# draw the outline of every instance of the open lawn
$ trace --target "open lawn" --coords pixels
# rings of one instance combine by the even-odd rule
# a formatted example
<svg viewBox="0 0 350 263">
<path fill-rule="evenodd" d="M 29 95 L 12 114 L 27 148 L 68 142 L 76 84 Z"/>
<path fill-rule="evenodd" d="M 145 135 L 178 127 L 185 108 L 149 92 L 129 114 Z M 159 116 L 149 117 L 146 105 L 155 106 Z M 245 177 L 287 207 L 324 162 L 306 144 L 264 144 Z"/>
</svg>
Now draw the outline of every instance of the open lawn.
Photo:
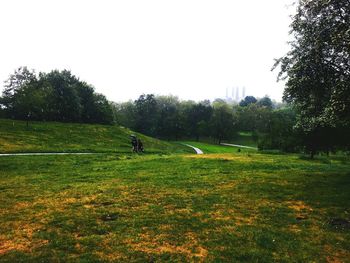
<svg viewBox="0 0 350 263">
<path fill-rule="evenodd" d="M 341 159 L 307 161 L 293 155 L 266 155 L 242 152 L 199 155 L 139 155 L 107 154 L 84 156 L 21 156 L 0 158 L 0 262 L 96 262 L 100 261 L 143 262 L 182 262 L 186 261 L 203 262 L 349 262 L 350 256 L 350 197 L 350 164 Z"/>
</svg>

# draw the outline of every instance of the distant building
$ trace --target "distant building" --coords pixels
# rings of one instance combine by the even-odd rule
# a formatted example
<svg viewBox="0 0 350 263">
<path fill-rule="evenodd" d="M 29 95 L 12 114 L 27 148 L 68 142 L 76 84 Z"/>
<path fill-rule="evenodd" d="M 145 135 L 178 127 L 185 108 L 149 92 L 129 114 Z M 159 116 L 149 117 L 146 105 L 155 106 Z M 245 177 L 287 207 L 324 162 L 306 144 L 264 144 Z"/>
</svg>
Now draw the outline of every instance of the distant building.
<svg viewBox="0 0 350 263">
<path fill-rule="evenodd" d="M 233 87 L 231 88 L 226 88 L 226 98 L 225 98 L 227 102 L 234 102 L 238 103 L 245 98 L 246 94 L 246 88 L 244 87 Z"/>
</svg>

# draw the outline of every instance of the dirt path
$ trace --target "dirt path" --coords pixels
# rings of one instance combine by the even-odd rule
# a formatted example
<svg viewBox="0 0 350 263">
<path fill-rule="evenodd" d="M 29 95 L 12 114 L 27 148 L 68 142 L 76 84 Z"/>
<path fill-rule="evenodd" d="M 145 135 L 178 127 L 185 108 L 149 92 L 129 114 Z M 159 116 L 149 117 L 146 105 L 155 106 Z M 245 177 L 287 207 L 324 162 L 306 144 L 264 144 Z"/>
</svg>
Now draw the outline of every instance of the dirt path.
<svg viewBox="0 0 350 263">
<path fill-rule="evenodd" d="M 259 150 L 257 149 L 259 148 L 249 146 L 239 145 L 235 144 L 221 143 L 221 145 L 236 147 L 244 148 L 249 149 Z"/>
<path fill-rule="evenodd" d="M 183 143 L 183 145 L 193 148 L 195 150 L 196 154 L 203 154 L 203 151 L 198 148 L 188 144 Z"/>
<path fill-rule="evenodd" d="M 97 153 L 7 153 L 5 154 L 0 154 L 0 158 L 2 156 L 26 156 L 43 155 L 82 155 L 99 154 Z"/>
</svg>

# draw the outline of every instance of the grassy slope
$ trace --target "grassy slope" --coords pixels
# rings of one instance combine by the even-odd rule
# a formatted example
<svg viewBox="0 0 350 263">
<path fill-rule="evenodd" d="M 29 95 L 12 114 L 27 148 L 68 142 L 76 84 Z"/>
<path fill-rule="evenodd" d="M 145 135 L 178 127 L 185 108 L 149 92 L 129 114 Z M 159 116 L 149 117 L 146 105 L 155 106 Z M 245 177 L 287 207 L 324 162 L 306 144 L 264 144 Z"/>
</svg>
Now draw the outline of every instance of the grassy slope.
<svg viewBox="0 0 350 263">
<path fill-rule="evenodd" d="M 47 122 L 31 122 L 27 129 L 25 122 L 0 119 L 0 153 L 31 152 L 130 152 L 131 148 L 129 135 L 133 132 L 127 129 L 115 126 L 65 123 Z M 138 134 L 143 141 L 146 152 L 191 152 L 186 147 L 176 144 L 168 143 Z"/>
<path fill-rule="evenodd" d="M 292 155 L 264 155 L 253 153 L 237 153 L 233 154 L 181 155 L 163 156 L 155 155 L 139 156 L 135 155 L 63 156 L 24 156 L 0 158 L 0 262 L 34 261 L 51 262 L 82 261 L 86 262 L 107 261 L 138 262 L 178 261 L 235 262 L 239 261 L 258 262 L 347 262 L 350 257 L 350 229 L 337 229 L 328 224 L 330 218 L 344 218 L 349 220 L 350 186 L 350 164 L 339 160 L 328 162 L 302 160 Z M 113 220 L 105 221 L 108 214 Z"/>
</svg>

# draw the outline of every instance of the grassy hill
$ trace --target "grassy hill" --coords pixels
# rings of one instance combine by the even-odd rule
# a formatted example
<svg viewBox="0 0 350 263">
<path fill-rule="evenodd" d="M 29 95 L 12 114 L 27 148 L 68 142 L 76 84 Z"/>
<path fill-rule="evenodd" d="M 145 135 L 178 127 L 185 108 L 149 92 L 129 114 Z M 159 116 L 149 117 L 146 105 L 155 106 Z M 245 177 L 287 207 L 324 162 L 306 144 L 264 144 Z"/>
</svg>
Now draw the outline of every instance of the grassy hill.
<svg viewBox="0 0 350 263">
<path fill-rule="evenodd" d="M 0 262 L 348 262 L 350 257 L 350 191 L 350 164 L 343 159 L 304 160 L 294 155 L 266 155 L 255 153 L 229 153 L 197 155 L 115 155 L 108 154 L 84 156 L 14 156 L 0 157 Z"/>
<path fill-rule="evenodd" d="M 314 161 L 294 155 L 270 155 L 247 149 L 216 145 L 200 142 L 186 142 L 203 150 L 205 154 L 165 154 L 130 155 L 129 129 L 114 126 L 33 122 L 27 129 L 25 121 L 0 120 L 0 152 L 102 152 L 98 155 L 22 156 L 0 156 L 0 262 L 348 262 L 350 257 L 350 158 L 345 156 L 317 157 Z M 143 139 L 147 153 L 193 153 L 192 149 L 176 143 L 169 143 L 139 135 Z"/>
<path fill-rule="evenodd" d="M 130 138 L 130 134 L 135 134 L 142 139 L 145 149 L 149 153 L 175 153 L 192 152 L 189 148 L 178 144 L 165 142 L 135 133 L 126 128 L 115 126 L 86 124 L 47 122 L 30 122 L 29 127 L 26 127 L 26 122 L 22 121 L 16 121 L 5 119 L 0 119 L 0 153 L 37 152 L 98 152 L 102 153 L 111 152 L 118 152 L 125 153 L 131 151 Z"/>
</svg>

